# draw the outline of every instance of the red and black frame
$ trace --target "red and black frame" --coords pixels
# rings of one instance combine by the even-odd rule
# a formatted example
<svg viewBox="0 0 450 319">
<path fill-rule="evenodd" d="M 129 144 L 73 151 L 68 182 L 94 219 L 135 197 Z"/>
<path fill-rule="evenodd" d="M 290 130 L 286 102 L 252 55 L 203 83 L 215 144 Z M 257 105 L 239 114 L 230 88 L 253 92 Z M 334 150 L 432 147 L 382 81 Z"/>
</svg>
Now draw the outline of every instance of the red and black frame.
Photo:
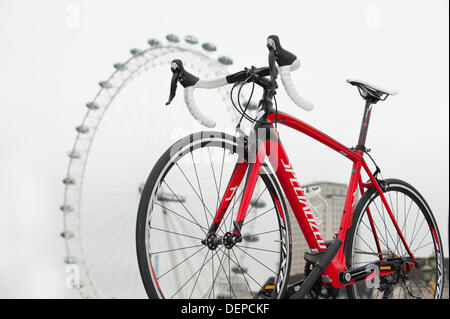
<svg viewBox="0 0 450 319">
<path fill-rule="evenodd" d="M 402 266 L 412 270 L 416 260 L 407 243 L 383 192 L 383 181 L 377 178 L 377 174 L 372 172 L 364 159 L 364 155 L 366 151 L 365 144 L 372 107 L 378 100 L 372 96 L 367 96 L 361 128 L 357 146 L 353 148 L 347 147 L 322 132 L 300 120 L 285 113 L 279 112 L 273 106 L 274 89 L 272 85 L 273 81 L 264 81 L 260 80 L 255 82 L 264 88 L 263 97 L 259 103 L 259 116 L 255 119 L 251 134 L 245 138 L 246 152 L 239 158 L 204 243 L 208 243 L 212 248 L 220 243 L 224 244 L 229 248 L 242 240 L 241 231 L 246 215 L 261 168 L 267 158 L 274 172 L 291 207 L 298 224 L 310 249 L 313 254 L 321 255 L 320 261 L 315 270 L 306 279 L 296 297 L 303 297 L 321 274 L 324 283 L 331 288 L 339 288 L 352 284 L 357 280 L 366 280 L 373 277 L 372 268 L 367 265 L 350 270 L 344 252 L 347 233 L 352 224 L 352 218 L 359 190 L 361 197 L 368 188 L 374 187 L 378 193 L 391 220 L 409 256 L 408 262 Z M 332 149 L 348 159 L 353 163 L 345 202 L 338 233 L 334 241 L 325 241 L 320 232 L 318 225 L 283 145 L 276 128 L 280 123 L 306 135 Z M 230 202 L 235 195 L 235 191 L 243 181 L 245 187 L 238 213 L 234 223 L 234 229 L 220 239 L 215 233 L 221 222 Z M 372 224 L 372 232 L 381 257 L 381 248 L 378 240 L 376 227 Z M 380 270 L 379 276 L 383 276 L 394 272 L 393 268 L 384 267 L 388 270 Z M 362 178 L 362 171 L 367 175 L 368 181 L 364 182 Z M 369 220 L 372 220 L 368 211 Z"/>
</svg>

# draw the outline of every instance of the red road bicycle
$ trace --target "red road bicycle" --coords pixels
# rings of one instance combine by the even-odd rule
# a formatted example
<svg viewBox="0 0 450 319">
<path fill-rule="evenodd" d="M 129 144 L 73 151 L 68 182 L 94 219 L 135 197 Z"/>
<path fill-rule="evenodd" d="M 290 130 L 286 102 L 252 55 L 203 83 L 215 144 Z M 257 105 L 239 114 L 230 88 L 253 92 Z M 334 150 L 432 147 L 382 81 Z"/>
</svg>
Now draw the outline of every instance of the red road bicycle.
<svg viewBox="0 0 450 319">
<path fill-rule="evenodd" d="M 186 105 L 194 118 L 207 127 L 214 127 L 215 123 L 201 113 L 195 103 L 193 92 L 195 88 L 215 88 L 233 83 L 233 90 L 249 83 L 262 87 L 263 93 L 254 119 L 247 114 L 248 102 L 243 105 L 232 100 L 241 117 L 253 121 L 251 133 L 245 136 L 239 128 L 237 136 L 211 131 L 196 133 L 179 140 L 162 155 L 150 174 L 143 190 L 138 212 L 136 238 L 139 267 L 147 295 L 152 298 L 416 298 L 442 298 L 444 277 L 442 244 L 436 222 L 426 201 L 414 187 L 399 179 L 382 179 L 378 165 L 372 174 L 363 156 L 369 152 L 365 145 L 369 122 L 373 105 L 397 93 L 355 80 L 348 80 L 365 100 L 364 113 L 357 147 L 349 148 L 300 120 L 278 110 L 275 97 L 278 74 L 288 95 L 294 103 L 306 110 L 312 110 L 312 105 L 301 97 L 294 87 L 289 73 L 301 65 L 295 55 L 283 49 L 277 36 L 268 36 L 269 66 L 260 68 L 251 67 L 219 79 L 203 81 L 185 70 L 181 61 L 175 59 L 170 66 L 173 73 L 169 102 L 174 98 L 178 82 L 183 86 Z M 278 134 L 277 125 L 285 125 L 306 135 L 334 150 L 353 163 L 343 212 L 335 238 L 323 239 L 306 193 L 296 175 Z M 293 215 L 296 219 L 310 249 L 304 256 L 307 266 L 302 280 L 291 282 L 290 275 L 292 248 L 290 219 Z"/>
</svg>

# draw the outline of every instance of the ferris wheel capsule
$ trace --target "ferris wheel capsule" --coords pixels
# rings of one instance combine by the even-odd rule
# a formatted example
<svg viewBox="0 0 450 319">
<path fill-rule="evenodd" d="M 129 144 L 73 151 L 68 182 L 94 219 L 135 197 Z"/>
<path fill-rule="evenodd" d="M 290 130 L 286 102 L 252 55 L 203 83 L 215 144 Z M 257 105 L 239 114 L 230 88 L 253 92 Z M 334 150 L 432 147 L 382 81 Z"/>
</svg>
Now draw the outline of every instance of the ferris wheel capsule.
<svg viewBox="0 0 450 319">
<path fill-rule="evenodd" d="M 197 44 L 199 42 L 197 37 L 196 37 L 192 35 L 186 35 L 188 36 L 184 36 L 186 37 L 184 38 L 187 43 L 192 44 Z"/>
<path fill-rule="evenodd" d="M 114 63 L 113 66 L 116 70 L 123 70 L 124 68 L 124 64 L 122 63 Z"/>
<path fill-rule="evenodd" d="M 233 64 L 233 60 L 229 57 L 225 56 L 220 56 L 218 59 L 219 62 L 225 65 L 231 65 Z"/>
<path fill-rule="evenodd" d="M 67 185 L 71 185 L 75 184 L 75 180 L 74 179 L 70 177 L 65 177 L 67 178 L 64 178 L 62 182 L 63 182 L 63 184 Z"/>
<path fill-rule="evenodd" d="M 93 102 L 88 102 L 86 105 L 87 108 L 91 110 L 97 110 L 99 109 L 99 105 L 97 103 Z"/>
<path fill-rule="evenodd" d="M 65 204 L 63 205 L 61 205 L 60 208 L 61 211 L 67 213 L 72 212 L 74 210 L 72 206 Z"/>
<path fill-rule="evenodd" d="M 207 42 L 205 43 L 203 43 L 202 46 L 203 49 L 209 52 L 213 52 L 217 50 L 217 48 L 213 43 Z"/>
<path fill-rule="evenodd" d="M 160 41 L 156 39 L 152 38 L 148 40 L 147 42 L 151 47 L 152 45 L 152 47 L 161 45 Z"/>
<path fill-rule="evenodd" d="M 67 256 L 64 258 L 64 262 L 67 264 L 77 264 L 77 260 L 76 257 L 72 256 Z"/>
<path fill-rule="evenodd" d="M 60 233 L 60 236 L 65 239 L 72 239 L 74 236 L 73 232 L 69 231 L 64 231 Z"/>
<path fill-rule="evenodd" d="M 98 83 L 101 88 L 108 89 L 112 88 L 112 84 L 108 81 L 101 81 Z"/>
<path fill-rule="evenodd" d="M 81 154 L 75 151 L 71 151 L 67 153 L 68 157 L 72 159 L 77 159 L 81 157 Z"/>
<path fill-rule="evenodd" d="M 177 35 L 173 34 L 168 34 L 166 37 L 166 38 L 169 42 L 178 43 L 179 41 L 179 37 Z"/>
<path fill-rule="evenodd" d="M 78 126 L 75 128 L 77 132 L 81 134 L 85 134 L 89 132 L 89 128 L 87 126 L 81 125 L 79 126 Z"/>
<path fill-rule="evenodd" d="M 132 48 L 130 51 L 131 54 L 134 55 L 138 55 L 142 53 L 142 51 L 140 49 L 136 48 Z"/>
</svg>

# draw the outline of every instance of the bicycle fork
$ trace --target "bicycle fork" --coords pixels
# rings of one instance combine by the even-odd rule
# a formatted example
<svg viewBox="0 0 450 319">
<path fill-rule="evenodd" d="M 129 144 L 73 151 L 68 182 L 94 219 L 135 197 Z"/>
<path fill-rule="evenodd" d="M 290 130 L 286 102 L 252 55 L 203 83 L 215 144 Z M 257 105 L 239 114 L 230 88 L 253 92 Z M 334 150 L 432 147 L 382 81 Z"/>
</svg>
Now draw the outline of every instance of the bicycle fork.
<svg viewBox="0 0 450 319">
<path fill-rule="evenodd" d="M 215 216 L 211 225 L 208 231 L 207 237 L 203 243 L 207 245 L 209 249 L 215 249 L 219 245 L 223 244 L 227 248 L 231 248 L 237 243 L 242 241 L 241 231 L 255 188 L 265 156 L 265 144 L 261 143 L 256 153 L 246 161 L 245 156 L 241 156 L 236 164 L 233 172 Z M 233 231 L 227 231 L 222 237 L 217 236 L 217 232 L 220 228 L 227 210 L 233 210 L 237 202 L 242 195 L 236 219 L 233 222 Z M 245 176 L 246 175 L 245 185 L 240 194 L 236 193 Z"/>
</svg>

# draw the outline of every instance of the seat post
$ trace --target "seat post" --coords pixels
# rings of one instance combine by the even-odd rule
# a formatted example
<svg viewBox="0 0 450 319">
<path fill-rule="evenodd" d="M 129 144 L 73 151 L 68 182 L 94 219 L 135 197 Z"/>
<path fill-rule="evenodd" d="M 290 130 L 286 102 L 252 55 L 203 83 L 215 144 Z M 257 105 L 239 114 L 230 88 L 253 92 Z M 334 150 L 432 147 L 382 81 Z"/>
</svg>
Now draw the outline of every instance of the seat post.
<svg viewBox="0 0 450 319">
<path fill-rule="evenodd" d="M 365 99 L 366 102 L 361 126 L 360 133 L 358 141 L 356 148 L 357 149 L 365 151 L 366 150 L 365 145 L 367 134 L 370 118 L 372 107 L 377 101 L 378 100 L 375 100 L 369 96 L 368 95 Z"/>
</svg>

